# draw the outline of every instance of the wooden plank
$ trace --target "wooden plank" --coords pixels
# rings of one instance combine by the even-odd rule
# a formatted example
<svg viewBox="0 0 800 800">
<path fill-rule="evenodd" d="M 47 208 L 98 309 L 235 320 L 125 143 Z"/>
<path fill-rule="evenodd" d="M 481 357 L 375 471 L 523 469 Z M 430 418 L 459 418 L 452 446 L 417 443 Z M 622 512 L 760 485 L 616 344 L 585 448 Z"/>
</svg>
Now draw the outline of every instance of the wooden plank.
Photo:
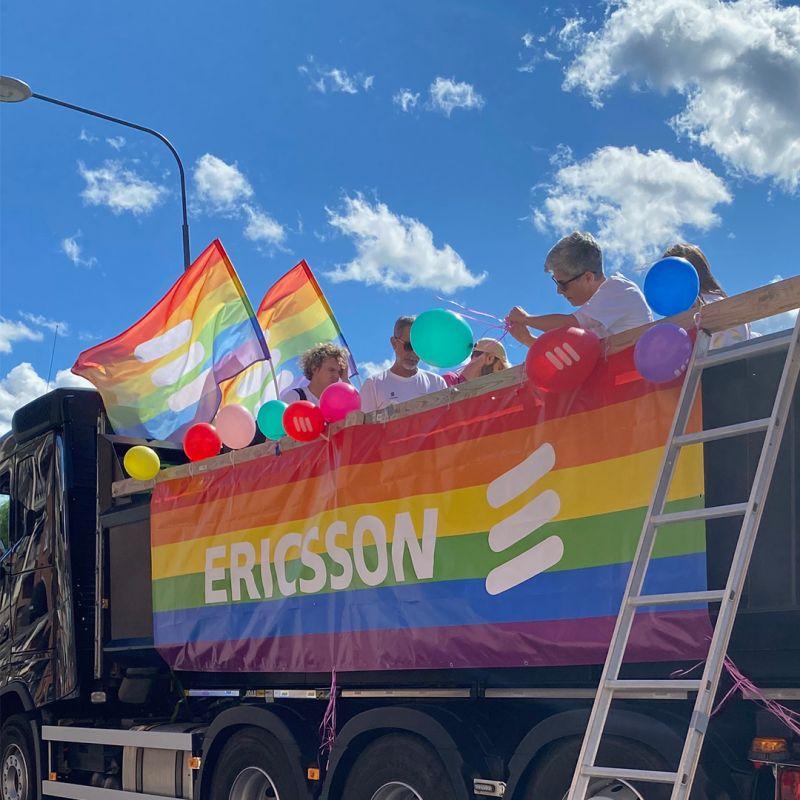
<svg viewBox="0 0 800 800">
<path fill-rule="evenodd" d="M 691 329 L 696 324 L 711 332 L 721 331 L 744 323 L 756 321 L 773 315 L 800 308 L 800 275 L 767 285 L 702 307 L 699 311 L 691 311 L 663 320 Z M 525 379 L 524 364 L 409 401 L 370 413 L 353 412 L 343 421 L 331 425 L 328 432 L 329 437 L 346 427 L 366 424 L 381 424 L 511 386 L 521 384 Z M 199 474 L 263 457 L 276 456 L 276 442 L 267 442 L 198 462 L 174 467 L 162 471 L 155 480 L 147 481 L 123 480 L 112 484 L 113 497 L 123 497 L 152 490 L 156 482 Z M 607 355 L 633 345 L 654 323 L 609 337 L 605 342 Z M 278 442 L 281 452 L 305 445 L 285 437 Z"/>
</svg>

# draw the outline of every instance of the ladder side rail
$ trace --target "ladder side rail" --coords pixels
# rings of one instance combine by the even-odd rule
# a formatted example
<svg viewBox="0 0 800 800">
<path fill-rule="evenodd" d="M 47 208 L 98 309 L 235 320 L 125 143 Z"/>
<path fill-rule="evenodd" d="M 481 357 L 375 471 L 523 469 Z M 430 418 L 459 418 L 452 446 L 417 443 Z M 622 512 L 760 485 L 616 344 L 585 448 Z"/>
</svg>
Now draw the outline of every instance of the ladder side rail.
<svg viewBox="0 0 800 800">
<path fill-rule="evenodd" d="M 659 477 L 649 505 L 622 599 L 606 659 L 580 751 L 568 798 L 572 800 L 585 800 L 591 776 L 584 773 L 584 767 L 594 766 L 613 695 L 606 687 L 606 681 L 618 678 L 637 608 L 627 600 L 641 594 L 656 536 L 656 529 L 651 519 L 662 512 L 681 449 L 673 442 L 676 436 L 685 432 L 700 382 L 702 370 L 695 369 L 695 361 L 708 353 L 710 337 L 705 331 L 699 330 L 666 443 L 659 470 Z"/>
<path fill-rule="evenodd" d="M 698 764 L 706 727 L 710 717 L 744 584 L 780 448 L 785 426 L 794 397 L 800 366 L 800 316 L 798 316 L 774 403 L 771 421 L 766 433 L 733 559 L 723 599 L 715 626 L 701 681 L 701 690 L 698 694 L 678 770 L 679 779 L 674 788 L 671 800 L 688 800 Z"/>
</svg>

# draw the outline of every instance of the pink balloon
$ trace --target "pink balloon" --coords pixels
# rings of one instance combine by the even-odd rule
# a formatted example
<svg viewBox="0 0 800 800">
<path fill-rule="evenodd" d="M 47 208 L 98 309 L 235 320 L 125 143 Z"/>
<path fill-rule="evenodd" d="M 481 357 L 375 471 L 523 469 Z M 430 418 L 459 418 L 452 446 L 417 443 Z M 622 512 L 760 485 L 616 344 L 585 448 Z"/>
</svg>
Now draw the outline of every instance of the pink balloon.
<svg viewBox="0 0 800 800">
<path fill-rule="evenodd" d="M 242 405 L 232 404 L 223 407 L 218 411 L 214 423 L 217 432 L 223 444 L 232 449 L 240 449 L 248 446 L 252 441 L 255 435 L 256 427 L 253 415 Z"/>
<path fill-rule="evenodd" d="M 350 384 L 340 381 L 330 385 L 324 389 L 320 397 L 320 408 L 326 421 L 331 423 L 343 420 L 350 412 L 361 410 L 361 399 L 358 390 Z"/>
</svg>

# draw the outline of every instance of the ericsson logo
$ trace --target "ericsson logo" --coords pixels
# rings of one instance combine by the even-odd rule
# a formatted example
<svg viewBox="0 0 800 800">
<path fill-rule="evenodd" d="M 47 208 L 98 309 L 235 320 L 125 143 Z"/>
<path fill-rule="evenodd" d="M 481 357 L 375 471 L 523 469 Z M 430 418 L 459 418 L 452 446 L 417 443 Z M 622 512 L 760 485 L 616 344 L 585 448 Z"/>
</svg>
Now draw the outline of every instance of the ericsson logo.
<svg viewBox="0 0 800 800">
<path fill-rule="evenodd" d="M 564 556 L 564 546 L 561 537 L 552 535 L 491 570 L 486 579 L 486 591 L 492 595 L 498 595 L 515 587 L 556 565 Z M 495 552 L 505 552 L 553 519 L 560 512 L 560 497 L 554 490 L 548 489 L 539 494 L 520 509 L 490 528 L 488 539 L 490 548 Z M 551 444 L 545 443 L 521 462 L 491 482 L 487 488 L 487 501 L 492 508 L 499 509 L 524 493 L 552 469 L 555 464 L 555 451 Z M 552 352 L 555 359 L 558 350 L 567 359 L 580 357 L 568 343 L 563 348 L 554 348 Z"/>
<path fill-rule="evenodd" d="M 545 352 L 545 356 L 550 363 L 558 370 L 562 370 L 575 364 L 581 360 L 581 356 L 567 340 Z"/>
<path fill-rule="evenodd" d="M 314 431 L 314 427 L 310 419 L 305 416 L 295 416 L 292 420 L 296 432 L 309 434 Z"/>
</svg>

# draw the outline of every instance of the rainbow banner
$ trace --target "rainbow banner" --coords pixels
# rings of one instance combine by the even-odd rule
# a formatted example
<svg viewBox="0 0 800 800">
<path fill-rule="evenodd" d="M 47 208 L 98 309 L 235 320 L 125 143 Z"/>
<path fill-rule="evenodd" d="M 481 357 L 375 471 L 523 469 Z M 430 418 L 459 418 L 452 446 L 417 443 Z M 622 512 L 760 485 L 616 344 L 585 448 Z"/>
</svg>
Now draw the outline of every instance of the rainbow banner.
<svg viewBox="0 0 800 800">
<path fill-rule="evenodd" d="M 343 347 L 347 345 L 332 311 L 308 264 L 304 259 L 277 281 L 266 293 L 256 314 L 270 347 L 280 393 L 288 389 L 308 384 L 299 365 L 299 356 L 310 347 L 322 343 L 333 343 Z M 253 366 L 223 387 L 224 404 L 236 403 L 246 406 L 255 416 L 263 403 L 277 397 L 269 363 L 261 363 Z M 358 373 L 351 353 L 349 360 L 350 376 Z"/>
<path fill-rule="evenodd" d="M 120 335 L 81 353 L 71 371 L 87 379 L 100 391 L 110 423 L 117 434 L 150 439 L 181 441 L 187 428 L 197 422 L 210 422 L 219 408 L 221 397 L 220 383 L 234 377 L 251 365 L 269 357 L 269 352 L 252 308 L 233 266 L 219 240 L 215 240 L 146 315 Z"/>
<path fill-rule="evenodd" d="M 151 528 L 155 647 L 178 670 L 300 672 L 539 666 L 602 664 L 678 397 L 679 387 L 647 385 L 633 369 L 632 348 L 601 363 L 577 395 L 537 397 L 527 382 L 388 422 L 344 428 L 329 439 L 243 463 L 157 484 L 153 495 Z M 640 610 L 627 653 L 634 660 L 702 658 L 709 621 L 705 604 Z M 694 521 L 671 526 L 659 535 L 645 588 L 648 593 L 700 590 L 706 587 L 705 523 Z M 703 507 L 702 445 L 684 448 L 667 505 L 673 511 Z M 699 430 L 699 407 L 689 429 Z"/>
</svg>

